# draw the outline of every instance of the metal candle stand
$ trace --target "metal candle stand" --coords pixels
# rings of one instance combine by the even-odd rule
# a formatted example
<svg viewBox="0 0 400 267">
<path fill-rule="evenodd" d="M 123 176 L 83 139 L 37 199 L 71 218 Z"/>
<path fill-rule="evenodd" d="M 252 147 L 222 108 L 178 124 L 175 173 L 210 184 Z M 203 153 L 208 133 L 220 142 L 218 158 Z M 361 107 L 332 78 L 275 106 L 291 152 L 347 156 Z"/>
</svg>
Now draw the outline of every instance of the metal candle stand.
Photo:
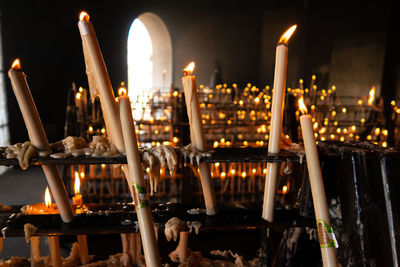
<svg viewBox="0 0 400 267">
<path fill-rule="evenodd" d="M 399 209 L 400 202 L 399 151 L 360 142 L 324 142 L 319 144 L 319 149 L 323 176 L 333 225 L 339 244 L 338 259 L 341 264 L 355 266 L 369 266 L 373 262 L 382 266 L 394 266 L 399 263 L 400 218 Z M 262 266 L 297 266 L 301 263 L 310 266 L 320 266 L 319 244 L 317 240 L 310 188 L 306 175 L 295 173 L 300 183 L 294 205 L 277 207 L 275 211 L 275 221 L 269 224 L 261 219 L 261 202 L 238 202 L 218 204 L 219 212 L 216 216 L 207 216 L 203 213 L 192 215 L 186 211 L 192 208 L 202 208 L 202 204 L 185 203 L 165 204 L 152 204 L 152 211 L 154 220 L 162 231 L 166 221 L 173 216 L 178 217 L 185 221 L 201 221 L 200 235 L 192 238 L 191 243 L 195 248 L 207 251 L 219 242 L 212 244 L 204 238 L 215 238 L 235 235 L 242 248 L 258 246 L 261 250 L 259 255 Z M 136 215 L 131 204 L 86 204 L 93 211 L 77 215 L 73 223 L 64 224 L 58 215 L 22 215 L 19 211 L 20 206 L 12 207 L 12 211 L 0 213 L 0 226 L 4 235 L 8 237 L 24 235 L 23 226 L 29 222 L 40 229 L 34 235 L 75 235 L 79 234 L 98 235 L 137 232 Z M 200 161 L 209 163 L 220 162 L 249 162 L 272 161 L 284 162 L 289 161 L 305 164 L 301 154 L 285 150 L 278 155 L 268 155 L 265 148 L 222 148 L 213 150 L 210 157 L 203 157 Z M 125 163 L 125 156 L 113 158 L 96 158 L 82 157 L 62 159 L 38 158 L 32 159 L 32 164 L 70 164 L 74 163 L 87 164 L 118 164 Z M 1 165 L 18 165 L 16 160 L 0 158 Z M 256 233 L 260 240 L 245 240 Z M 224 244 L 228 248 L 236 245 L 230 240 Z M 158 242 L 166 243 L 162 236 Z M 166 256 L 165 251 L 162 255 L 164 261 Z"/>
</svg>

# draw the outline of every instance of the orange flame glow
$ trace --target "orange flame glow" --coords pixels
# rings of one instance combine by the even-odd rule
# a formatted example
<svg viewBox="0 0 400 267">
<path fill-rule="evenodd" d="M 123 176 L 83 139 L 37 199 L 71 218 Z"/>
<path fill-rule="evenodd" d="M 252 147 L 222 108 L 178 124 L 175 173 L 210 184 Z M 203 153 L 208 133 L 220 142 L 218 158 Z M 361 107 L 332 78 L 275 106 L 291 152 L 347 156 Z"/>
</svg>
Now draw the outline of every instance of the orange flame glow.
<svg viewBox="0 0 400 267">
<path fill-rule="evenodd" d="M 290 27 L 280 38 L 278 44 L 282 44 L 287 45 L 290 38 L 296 29 L 297 27 L 297 25 L 294 25 Z"/>
<path fill-rule="evenodd" d="M 373 86 L 369 92 L 368 105 L 372 105 L 374 101 L 375 97 L 375 86 Z"/>
<path fill-rule="evenodd" d="M 82 11 L 79 16 L 79 20 L 89 22 L 90 17 L 88 13 L 84 11 Z"/>
<path fill-rule="evenodd" d="M 47 208 L 51 207 L 52 203 L 50 192 L 49 193 L 49 189 L 50 188 L 46 187 L 45 194 L 45 204 Z"/>
<path fill-rule="evenodd" d="M 191 62 L 183 71 L 183 72 L 185 76 L 187 75 L 191 75 L 193 73 L 195 66 L 195 62 Z"/>
<path fill-rule="evenodd" d="M 125 87 L 121 86 L 118 91 L 118 95 L 120 96 L 125 95 L 127 95 L 127 89 Z"/>
<path fill-rule="evenodd" d="M 81 94 L 82 93 L 78 92 L 76 94 L 76 99 L 79 100 L 81 99 Z"/>
<path fill-rule="evenodd" d="M 304 104 L 304 100 L 302 96 L 298 101 L 299 108 L 302 114 L 304 115 L 308 113 L 308 111 L 306 105 Z"/>
<path fill-rule="evenodd" d="M 283 194 L 287 194 L 288 188 L 285 184 L 282 188 L 282 192 Z"/>
<path fill-rule="evenodd" d="M 12 64 L 11 68 L 15 70 L 20 70 L 21 68 L 20 60 L 18 57 L 17 60 L 16 58 Z"/>
<path fill-rule="evenodd" d="M 75 172 L 75 178 L 74 189 L 75 195 L 78 195 L 80 192 L 80 180 L 79 176 L 80 176 L 78 172 Z"/>
</svg>

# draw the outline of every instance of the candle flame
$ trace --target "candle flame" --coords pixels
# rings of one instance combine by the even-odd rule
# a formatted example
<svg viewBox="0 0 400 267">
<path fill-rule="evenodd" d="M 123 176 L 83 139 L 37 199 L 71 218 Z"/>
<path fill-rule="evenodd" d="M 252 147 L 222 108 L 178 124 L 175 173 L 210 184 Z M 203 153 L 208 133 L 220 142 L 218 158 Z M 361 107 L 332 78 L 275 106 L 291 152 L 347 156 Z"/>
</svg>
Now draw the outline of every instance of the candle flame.
<svg viewBox="0 0 400 267">
<path fill-rule="evenodd" d="M 375 97 L 375 86 L 373 86 L 370 90 L 369 92 L 368 105 L 372 105 L 374 101 Z"/>
<path fill-rule="evenodd" d="M 184 75 L 191 75 L 193 73 L 195 66 L 195 62 L 191 62 L 191 64 L 190 62 L 184 70 L 183 69 Z"/>
<path fill-rule="evenodd" d="M 288 188 L 285 184 L 282 188 L 282 192 L 283 194 L 287 194 Z"/>
<path fill-rule="evenodd" d="M 80 100 L 81 96 L 81 94 L 82 93 L 78 92 L 76 94 L 76 99 L 79 100 Z"/>
<path fill-rule="evenodd" d="M 127 95 L 127 89 L 125 87 L 121 86 L 118 91 L 118 95 L 120 96 L 125 95 Z"/>
<path fill-rule="evenodd" d="M 18 57 L 17 60 L 16 58 L 12 64 L 11 68 L 15 70 L 20 70 L 21 68 L 20 60 Z"/>
<path fill-rule="evenodd" d="M 290 38 L 296 29 L 297 27 L 297 25 L 294 25 L 290 27 L 280 38 L 278 44 L 282 44 L 287 45 Z"/>
<path fill-rule="evenodd" d="M 79 20 L 89 22 L 90 17 L 88 13 L 84 11 L 82 11 L 79 16 Z"/>
<path fill-rule="evenodd" d="M 52 203 L 50 192 L 49 193 L 49 189 L 50 188 L 46 187 L 45 194 L 45 204 L 47 208 L 51 207 Z"/>
<path fill-rule="evenodd" d="M 75 178 L 74 189 L 75 195 L 78 195 L 80 192 L 80 180 L 79 176 L 80 176 L 78 172 L 75 172 Z"/>
<path fill-rule="evenodd" d="M 304 100 L 302 96 L 298 101 L 299 107 L 300 110 L 303 115 L 307 114 L 308 112 L 306 105 L 304 104 Z"/>
</svg>

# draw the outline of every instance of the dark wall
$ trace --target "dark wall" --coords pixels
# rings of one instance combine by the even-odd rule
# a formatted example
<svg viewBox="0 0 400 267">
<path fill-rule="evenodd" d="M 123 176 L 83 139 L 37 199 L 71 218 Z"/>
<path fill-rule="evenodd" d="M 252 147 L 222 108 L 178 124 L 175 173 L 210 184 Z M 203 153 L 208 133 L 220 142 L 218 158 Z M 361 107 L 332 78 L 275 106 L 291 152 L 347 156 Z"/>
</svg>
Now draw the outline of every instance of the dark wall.
<svg viewBox="0 0 400 267">
<path fill-rule="evenodd" d="M 156 13 L 163 19 L 170 31 L 173 45 L 173 72 L 175 86 L 181 87 L 181 70 L 192 60 L 196 61 L 196 75 L 199 83 L 208 84 L 216 61 L 221 63 L 224 81 L 229 82 L 245 82 L 257 80 L 260 35 L 262 11 L 248 6 L 234 6 L 230 9 L 222 2 L 216 5 L 207 3 L 165 3 L 158 1 L 99 1 L 61 2 L 42 0 L 44 1 L 1 1 L 1 24 L 3 33 L 2 38 L 5 69 L 8 69 L 14 59 L 20 57 L 23 70 L 28 76 L 29 85 L 50 141 L 55 141 L 62 138 L 65 113 L 66 96 L 72 82 L 76 82 L 78 86 L 87 86 L 79 31 L 77 27 L 78 15 L 81 10 L 86 10 L 91 16 L 109 73 L 113 86 L 117 87 L 121 81 L 126 81 L 126 42 L 130 25 L 139 14 L 148 11 Z M 7 78 L 7 89 L 12 143 L 27 140 L 27 135 L 18 106 Z"/>
<path fill-rule="evenodd" d="M 23 71 L 27 73 L 29 84 L 50 141 L 62 139 L 65 114 L 66 94 L 73 81 L 79 86 L 87 86 L 80 36 L 77 25 L 78 15 L 81 10 L 86 10 L 91 16 L 109 73 L 113 86 L 118 87 L 121 81 L 126 81 L 126 42 L 130 25 L 137 16 L 144 12 L 154 12 L 162 18 L 170 31 L 173 49 L 173 76 L 174 86 L 180 87 L 181 71 L 192 59 L 196 61 L 196 76 L 199 84 L 208 84 L 214 69 L 215 60 L 220 61 L 223 82 L 244 84 L 250 82 L 259 86 L 272 85 L 276 42 L 285 29 L 296 22 L 300 26 L 289 44 L 288 86 L 295 86 L 300 76 L 306 79 L 325 66 L 331 66 L 333 49 L 336 43 L 351 38 L 361 35 L 386 32 L 387 24 L 386 16 L 387 8 L 385 3 L 377 2 L 372 6 L 364 2 L 350 4 L 338 2 L 323 5 L 316 1 L 265 1 L 260 4 L 256 1 L 115 1 L 69 1 L 33 0 L 31 1 L 1 1 L 0 4 L 4 66 L 6 71 L 15 58 L 21 58 Z M 12 143 L 28 140 L 27 135 L 18 107 L 7 77 L 7 89 Z M 324 84 L 329 83 L 329 76 Z"/>
</svg>

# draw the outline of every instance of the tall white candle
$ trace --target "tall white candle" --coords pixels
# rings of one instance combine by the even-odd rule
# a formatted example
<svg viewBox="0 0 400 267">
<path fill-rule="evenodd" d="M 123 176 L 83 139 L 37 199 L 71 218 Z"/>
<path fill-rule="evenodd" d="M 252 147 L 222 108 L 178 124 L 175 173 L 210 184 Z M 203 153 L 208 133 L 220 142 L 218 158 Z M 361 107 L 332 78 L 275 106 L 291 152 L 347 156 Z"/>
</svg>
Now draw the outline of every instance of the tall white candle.
<svg viewBox="0 0 400 267">
<path fill-rule="evenodd" d="M 105 64 L 92 23 L 89 20 L 89 15 L 85 12 L 81 12 L 78 24 L 82 41 L 83 49 L 89 65 L 93 76 L 94 76 L 96 88 L 98 89 L 98 93 L 100 100 L 108 136 L 109 136 L 119 152 L 124 153 L 124 146 L 120 121 L 117 104 L 115 100 L 115 97 Z"/>
<path fill-rule="evenodd" d="M 308 171 L 311 188 L 318 233 L 322 257 L 323 262 L 323 266 L 328 267 L 337 266 L 336 247 L 336 242 L 331 225 L 330 218 L 324 186 L 320 167 L 320 163 L 316 144 L 314 134 L 312 118 L 311 116 L 306 114 L 307 110 L 301 97 L 299 104 L 302 113 L 307 115 L 300 116 L 300 121 L 306 157 Z"/>
<path fill-rule="evenodd" d="M 118 98 L 123 137 L 126 147 L 126 153 L 130 176 L 129 177 L 130 182 L 129 186 L 134 188 L 134 196 L 141 237 L 142 237 L 146 266 L 161 266 L 161 263 L 159 253 L 150 206 L 149 198 L 146 190 L 143 169 L 141 162 L 141 157 L 138 148 L 137 141 L 130 103 L 129 97 L 126 94 Z"/>
<path fill-rule="evenodd" d="M 28 132 L 29 138 L 32 144 L 38 151 L 50 153 L 51 149 L 35 104 L 32 97 L 29 87 L 26 80 L 26 75 L 22 72 L 19 59 L 16 59 L 8 73 L 12 86 L 15 95 L 19 106 Z M 74 217 L 73 211 L 69 201 L 65 186 L 63 182 L 57 166 L 53 165 L 42 165 L 43 170 L 47 179 L 50 189 L 54 197 L 62 219 L 65 222 L 71 222 Z"/>
<path fill-rule="evenodd" d="M 184 70 L 184 77 L 182 78 L 182 82 L 184 90 L 187 112 L 190 126 L 190 130 L 191 144 L 200 151 L 206 151 L 207 147 L 202 124 L 200 107 L 199 103 L 196 83 L 195 76 L 191 75 L 194 69 L 194 61 Z M 206 215 L 214 215 L 217 213 L 216 202 L 214 187 L 212 182 L 209 164 L 205 163 L 200 163 L 198 167 L 206 209 Z"/>
<path fill-rule="evenodd" d="M 296 29 L 297 25 L 294 25 L 287 30 L 281 37 L 276 48 L 276 56 L 275 65 L 274 82 L 272 102 L 272 115 L 270 125 L 270 130 L 268 148 L 268 153 L 280 153 L 280 143 L 282 130 L 282 126 L 286 80 L 288 49 L 287 45 L 290 38 Z M 262 214 L 262 218 L 270 222 L 273 221 L 275 196 L 276 190 L 276 181 L 278 173 L 278 163 L 267 163 L 267 171 L 265 183 L 263 209 Z"/>
</svg>

